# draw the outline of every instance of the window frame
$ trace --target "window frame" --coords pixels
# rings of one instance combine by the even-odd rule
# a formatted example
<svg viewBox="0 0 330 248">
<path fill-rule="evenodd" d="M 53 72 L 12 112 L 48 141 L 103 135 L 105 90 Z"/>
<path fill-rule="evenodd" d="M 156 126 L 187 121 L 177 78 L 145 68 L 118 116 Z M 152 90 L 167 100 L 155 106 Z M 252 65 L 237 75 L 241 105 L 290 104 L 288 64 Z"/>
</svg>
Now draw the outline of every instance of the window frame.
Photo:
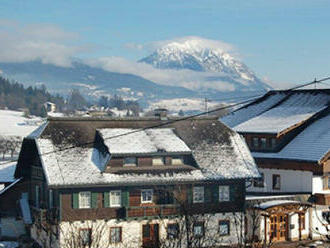
<svg viewBox="0 0 330 248">
<path fill-rule="evenodd" d="M 171 159 L 171 165 L 182 165 L 184 164 L 184 160 L 183 156 L 173 156 Z M 176 162 L 174 164 L 174 161 L 178 161 Z"/>
<path fill-rule="evenodd" d="M 155 156 L 157 157 L 152 157 L 152 166 L 162 166 L 166 164 L 165 157 L 159 156 Z M 161 160 L 161 163 L 157 163 L 153 162 L 156 160 L 157 162 L 158 158 L 160 162 Z"/>
<path fill-rule="evenodd" d="M 110 227 L 109 236 L 109 242 L 112 244 L 117 244 L 122 242 L 122 227 L 120 226 L 113 226 L 115 227 Z M 112 238 L 112 230 L 119 230 L 119 241 L 113 241 Z"/>
<path fill-rule="evenodd" d="M 141 202 L 142 204 L 147 203 L 152 203 L 153 201 L 153 189 L 141 189 Z M 151 200 L 143 200 L 143 193 L 147 193 L 145 192 L 151 192 Z"/>
<path fill-rule="evenodd" d="M 121 190 L 111 190 L 109 193 L 109 207 L 121 207 L 122 205 L 122 201 L 121 196 L 122 198 L 122 194 Z M 119 204 L 116 204 L 112 203 L 111 197 L 112 193 L 119 193 Z"/>
<path fill-rule="evenodd" d="M 272 177 L 272 189 L 275 190 L 280 190 L 281 188 L 281 176 L 278 174 L 273 174 Z M 278 178 L 279 181 L 278 182 L 279 185 L 277 186 L 276 187 L 275 180 L 273 179 Z"/>
<path fill-rule="evenodd" d="M 137 166 L 138 160 L 137 162 L 137 157 L 124 157 L 123 160 L 123 165 L 124 167 L 128 167 L 133 166 L 131 167 Z M 128 163 L 124 160 L 131 160 L 129 159 L 134 160 L 134 163 Z"/>
<path fill-rule="evenodd" d="M 218 225 L 218 232 L 219 236 L 230 236 L 230 221 L 228 220 L 219 220 Z M 227 225 L 227 233 L 225 234 L 221 234 L 220 231 L 220 226 L 224 224 Z"/>
<path fill-rule="evenodd" d="M 92 229 L 90 228 L 80 228 L 79 231 L 79 237 L 82 239 L 79 241 L 83 242 L 81 233 L 85 231 L 88 231 L 88 242 L 87 244 L 83 243 L 82 244 L 84 247 L 89 246 L 91 246 L 92 242 Z"/>
<path fill-rule="evenodd" d="M 198 222 L 194 223 L 193 228 L 193 233 L 194 237 L 200 238 L 204 237 L 205 233 L 205 223 L 201 221 L 202 222 Z M 195 230 L 195 226 L 196 228 L 197 226 L 201 226 L 202 230 L 202 234 L 196 234 Z"/>
<path fill-rule="evenodd" d="M 257 137 L 252 137 L 252 147 L 255 148 L 259 148 L 259 144 L 260 146 L 259 142 L 259 138 Z"/>
<path fill-rule="evenodd" d="M 267 149 L 267 138 L 263 137 L 261 138 L 260 139 L 260 148 L 263 149 Z"/>
<path fill-rule="evenodd" d="M 219 185 L 218 190 L 219 195 L 218 198 L 219 202 L 229 202 L 230 200 L 230 186 L 228 185 Z M 227 189 L 228 198 L 223 199 L 222 200 L 221 195 L 225 195 L 224 194 L 220 194 L 221 190 L 221 189 Z"/>
<path fill-rule="evenodd" d="M 204 203 L 205 201 L 205 190 L 204 186 L 194 186 L 193 189 L 193 203 Z M 202 195 L 202 199 L 196 199 L 195 196 L 199 196 L 197 195 Z M 201 189 L 201 192 L 197 192 L 199 188 L 200 191 Z"/>
<path fill-rule="evenodd" d="M 253 187 L 260 188 L 264 188 L 265 186 L 265 176 L 263 172 L 260 172 L 261 176 L 261 178 L 259 179 L 254 179 L 253 182 Z"/>
<path fill-rule="evenodd" d="M 179 224 L 177 223 L 168 223 L 167 226 L 166 230 L 167 232 L 167 239 L 177 239 L 179 236 Z M 170 233 L 169 231 L 170 227 L 175 227 L 175 233 Z"/>
<path fill-rule="evenodd" d="M 78 203 L 79 209 L 88 209 L 92 208 L 92 202 L 91 204 L 92 199 L 92 195 L 91 191 L 82 191 L 78 193 Z M 88 206 L 81 204 L 82 202 L 82 194 L 84 194 L 87 193 L 89 194 L 89 206 Z"/>
</svg>

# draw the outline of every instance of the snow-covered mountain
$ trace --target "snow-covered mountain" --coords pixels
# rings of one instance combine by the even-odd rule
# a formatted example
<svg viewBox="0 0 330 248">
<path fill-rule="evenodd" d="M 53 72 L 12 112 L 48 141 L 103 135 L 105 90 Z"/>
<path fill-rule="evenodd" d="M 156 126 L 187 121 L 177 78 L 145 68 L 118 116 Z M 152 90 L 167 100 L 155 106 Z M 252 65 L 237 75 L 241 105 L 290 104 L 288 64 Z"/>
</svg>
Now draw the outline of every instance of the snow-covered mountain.
<svg viewBox="0 0 330 248">
<path fill-rule="evenodd" d="M 221 81 L 234 84 L 237 91 L 238 90 L 242 90 L 269 89 L 270 87 L 256 76 L 246 65 L 237 59 L 224 49 L 208 40 L 197 37 L 191 37 L 177 41 L 170 42 L 162 46 L 150 55 L 138 61 L 150 64 L 157 68 L 164 69 L 175 69 L 177 70 L 186 69 L 201 72 L 215 73 L 211 76 L 208 76 L 207 81 Z"/>
</svg>

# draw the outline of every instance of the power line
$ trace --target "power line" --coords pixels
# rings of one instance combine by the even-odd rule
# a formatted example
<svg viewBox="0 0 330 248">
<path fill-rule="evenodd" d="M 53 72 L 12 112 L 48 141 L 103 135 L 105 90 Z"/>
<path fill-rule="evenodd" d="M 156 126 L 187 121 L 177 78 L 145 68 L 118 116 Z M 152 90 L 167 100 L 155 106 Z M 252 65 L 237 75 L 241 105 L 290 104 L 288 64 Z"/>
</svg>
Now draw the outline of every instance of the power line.
<svg viewBox="0 0 330 248">
<path fill-rule="evenodd" d="M 121 134 L 103 138 L 103 140 L 106 140 L 113 139 L 132 134 L 143 131 L 149 129 L 156 128 L 172 124 L 176 122 L 184 121 L 187 120 L 204 115 L 205 115 L 216 112 L 222 110 L 230 108 L 247 103 L 251 101 L 259 98 L 259 97 L 264 95 L 263 93 L 262 95 L 258 95 L 247 100 L 242 101 L 234 104 L 228 105 L 211 110 L 188 116 L 180 118 L 167 121 L 159 124 L 146 127 L 137 129 L 132 131 Z M 311 82 L 296 86 L 292 88 L 287 89 L 286 91 L 291 91 L 314 84 L 323 82 L 324 81 L 330 80 L 330 77 L 326 77 L 319 80 L 315 80 Z M 68 150 L 73 149 L 77 147 L 77 145 L 73 145 L 68 147 L 62 148 L 41 154 L 38 155 L 42 156 L 47 155 L 54 153 Z M 81 147 L 89 145 L 94 144 L 94 140 L 90 142 L 86 142 L 86 143 L 79 144 Z M 11 163 L 19 161 L 16 158 L 15 160 L 7 161 L 3 163 L 0 163 L 1 164 Z"/>
</svg>

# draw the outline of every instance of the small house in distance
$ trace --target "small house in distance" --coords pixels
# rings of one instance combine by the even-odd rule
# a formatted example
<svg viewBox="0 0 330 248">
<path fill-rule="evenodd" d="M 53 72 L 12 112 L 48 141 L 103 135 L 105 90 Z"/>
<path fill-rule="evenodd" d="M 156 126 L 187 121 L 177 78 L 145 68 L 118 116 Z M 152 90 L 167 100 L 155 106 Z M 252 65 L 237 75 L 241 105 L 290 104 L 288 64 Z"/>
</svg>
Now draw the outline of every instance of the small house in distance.
<svg viewBox="0 0 330 248">
<path fill-rule="evenodd" d="M 80 242 L 84 245 L 107 247 L 158 247 L 163 242 L 204 242 L 209 245 L 230 244 L 239 242 L 234 219 L 235 214 L 244 212 L 245 200 L 245 183 L 247 179 L 258 178 L 260 175 L 248 148 L 239 135 L 212 117 L 193 118 L 180 121 L 170 116 L 165 120 L 159 117 L 137 118 L 50 118 L 46 124 L 24 139 L 16 171 L 15 176 L 29 182 L 27 190 L 33 218 L 31 236 L 44 247 L 67 247 L 67 242 Z M 188 232 L 188 236 L 183 237 L 184 232 Z"/>
<path fill-rule="evenodd" d="M 260 228 L 257 232 L 258 238 L 269 241 L 299 240 L 308 238 L 315 239 L 324 238 L 329 235 L 330 215 L 329 209 L 330 199 L 330 182 L 329 178 L 330 164 L 330 89 L 316 89 L 312 90 L 270 91 L 259 99 L 238 109 L 220 120 L 243 136 L 250 149 L 262 175 L 262 179 L 252 181 L 247 189 L 247 200 L 258 209 L 263 212 L 265 217 L 260 221 Z"/>
</svg>

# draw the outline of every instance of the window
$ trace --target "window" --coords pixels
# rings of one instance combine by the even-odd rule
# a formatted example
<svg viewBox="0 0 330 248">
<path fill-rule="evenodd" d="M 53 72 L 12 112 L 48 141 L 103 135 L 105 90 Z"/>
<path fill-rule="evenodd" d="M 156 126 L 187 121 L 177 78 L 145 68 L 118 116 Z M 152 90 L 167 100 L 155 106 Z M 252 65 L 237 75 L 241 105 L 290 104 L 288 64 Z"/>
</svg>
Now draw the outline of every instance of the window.
<svg viewBox="0 0 330 248">
<path fill-rule="evenodd" d="M 125 158 L 124 159 L 124 166 L 136 166 L 137 162 L 137 161 L 136 157 L 127 157 Z"/>
<path fill-rule="evenodd" d="M 164 157 L 155 157 L 153 158 L 152 159 L 152 165 L 164 165 L 165 164 L 165 160 Z"/>
<path fill-rule="evenodd" d="M 37 184 L 35 187 L 35 207 L 38 208 L 39 208 L 40 194 L 40 188 Z"/>
<path fill-rule="evenodd" d="M 148 224 L 144 225 L 143 226 L 143 231 L 142 229 L 143 234 L 143 238 L 149 238 L 151 233 L 150 230 L 150 225 Z"/>
<path fill-rule="evenodd" d="M 183 159 L 183 157 L 179 156 L 177 157 L 172 157 L 172 162 L 171 160 L 172 165 L 180 165 L 184 164 Z"/>
<path fill-rule="evenodd" d="M 276 139 L 275 138 L 271 138 L 271 147 L 273 150 L 276 146 Z"/>
<path fill-rule="evenodd" d="M 230 199 L 229 186 L 219 186 L 219 200 L 220 202 L 229 201 Z"/>
<path fill-rule="evenodd" d="M 204 235 L 204 223 L 202 222 L 198 222 L 200 223 L 195 223 L 193 227 L 193 232 L 195 237 L 203 237 Z"/>
<path fill-rule="evenodd" d="M 305 213 L 303 213 L 299 214 L 301 229 L 304 230 L 305 230 Z"/>
<path fill-rule="evenodd" d="M 111 227 L 110 230 L 110 243 L 120 243 L 122 240 L 122 228 L 120 227 Z"/>
<path fill-rule="evenodd" d="M 173 239 L 178 238 L 179 232 L 179 226 L 176 222 L 175 224 L 168 224 L 167 227 L 167 238 L 169 239 Z"/>
<path fill-rule="evenodd" d="M 90 246 L 92 241 L 91 238 L 91 234 L 92 230 L 88 228 L 89 229 L 80 229 L 79 232 L 79 236 L 82 246 Z"/>
<path fill-rule="evenodd" d="M 230 222 L 227 220 L 220 220 L 219 223 L 219 229 L 218 231 L 220 236 L 223 236 L 230 235 Z"/>
<path fill-rule="evenodd" d="M 152 203 L 153 197 L 153 190 L 151 189 L 144 189 L 146 190 L 141 190 L 141 203 Z"/>
<path fill-rule="evenodd" d="M 261 147 L 262 149 L 266 149 L 267 145 L 267 139 L 266 138 L 262 138 L 260 139 L 261 143 Z"/>
<path fill-rule="evenodd" d="M 253 138 L 252 142 L 253 140 L 252 144 L 254 148 L 258 148 L 259 146 L 259 138 L 255 137 L 253 137 Z"/>
<path fill-rule="evenodd" d="M 264 187 L 264 173 L 259 173 L 261 174 L 261 178 L 257 179 L 254 179 L 253 182 L 253 186 L 256 187 Z"/>
<path fill-rule="evenodd" d="M 87 192 L 79 192 L 79 208 L 90 208 L 91 206 L 91 192 L 85 191 Z"/>
<path fill-rule="evenodd" d="M 330 211 L 323 211 L 322 214 L 322 218 L 326 221 L 327 221 L 328 224 L 330 224 Z"/>
<path fill-rule="evenodd" d="M 200 186 L 201 187 L 193 187 L 193 203 L 203 203 L 204 201 L 204 187 Z"/>
<path fill-rule="evenodd" d="M 117 191 L 110 191 L 109 198 L 110 196 L 110 207 L 121 207 L 121 191 L 119 190 L 115 190 Z"/>
<path fill-rule="evenodd" d="M 49 208 L 53 208 L 53 190 L 51 189 L 49 189 Z"/>
<path fill-rule="evenodd" d="M 273 181 L 272 183 L 273 189 L 279 190 L 281 186 L 280 181 L 280 175 L 278 175 L 274 174 L 273 177 Z"/>
<path fill-rule="evenodd" d="M 327 179 L 327 189 L 330 189 L 330 176 L 328 174 Z"/>
</svg>

